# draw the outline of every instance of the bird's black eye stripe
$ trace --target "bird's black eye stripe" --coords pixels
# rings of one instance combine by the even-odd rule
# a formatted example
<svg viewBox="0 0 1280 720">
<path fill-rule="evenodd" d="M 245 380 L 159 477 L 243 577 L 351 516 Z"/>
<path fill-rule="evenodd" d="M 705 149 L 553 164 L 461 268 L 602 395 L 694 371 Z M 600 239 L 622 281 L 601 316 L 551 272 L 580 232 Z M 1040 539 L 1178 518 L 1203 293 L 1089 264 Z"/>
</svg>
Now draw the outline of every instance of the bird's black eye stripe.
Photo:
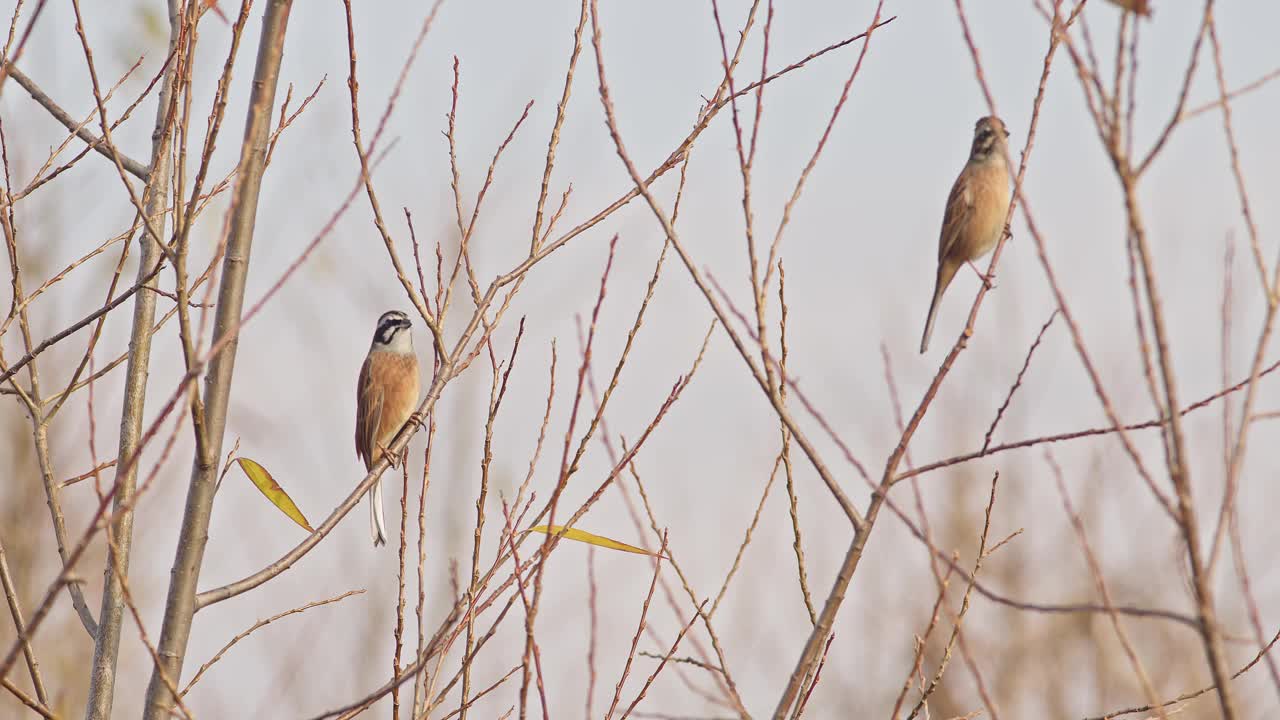
<svg viewBox="0 0 1280 720">
<path fill-rule="evenodd" d="M 384 316 L 378 324 L 378 329 L 374 332 L 374 336 L 381 345 L 387 345 L 396 335 L 400 331 L 406 331 L 414 326 L 411 320 L 402 314 Z"/>
<path fill-rule="evenodd" d="M 412 323 L 404 313 L 398 312 L 387 312 L 379 319 L 374 335 L 375 342 L 388 345 L 400 330 L 407 330 L 412 328 Z"/>
<path fill-rule="evenodd" d="M 395 318 L 389 318 L 380 324 L 376 334 L 379 342 L 383 344 L 389 344 L 401 325 L 401 322 Z"/>
</svg>

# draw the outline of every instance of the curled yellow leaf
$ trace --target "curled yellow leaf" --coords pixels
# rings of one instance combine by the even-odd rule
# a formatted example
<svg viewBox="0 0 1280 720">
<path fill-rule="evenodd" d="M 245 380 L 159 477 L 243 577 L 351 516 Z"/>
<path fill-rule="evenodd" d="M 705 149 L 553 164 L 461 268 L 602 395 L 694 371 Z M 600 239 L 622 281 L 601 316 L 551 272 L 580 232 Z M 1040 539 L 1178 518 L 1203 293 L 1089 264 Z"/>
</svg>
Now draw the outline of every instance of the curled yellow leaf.
<svg viewBox="0 0 1280 720">
<path fill-rule="evenodd" d="M 266 498 L 284 514 L 308 532 L 315 532 L 304 516 L 290 497 L 274 479 L 268 471 L 257 462 L 240 456 L 236 461 L 247 476 Z"/>
<path fill-rule="evenodd" d="M 534 532 L 549 535 L 553 533 L 559 537 L 600 547 L 631 553 L 653 556 L 657 556 L 657 554 L 644 549 L 623 543 L 612 539 L 575 528 L 566 528 L 562 526 L 556 526 L 539 525 L 530 528 L 524 532 Z"/>
</svg>

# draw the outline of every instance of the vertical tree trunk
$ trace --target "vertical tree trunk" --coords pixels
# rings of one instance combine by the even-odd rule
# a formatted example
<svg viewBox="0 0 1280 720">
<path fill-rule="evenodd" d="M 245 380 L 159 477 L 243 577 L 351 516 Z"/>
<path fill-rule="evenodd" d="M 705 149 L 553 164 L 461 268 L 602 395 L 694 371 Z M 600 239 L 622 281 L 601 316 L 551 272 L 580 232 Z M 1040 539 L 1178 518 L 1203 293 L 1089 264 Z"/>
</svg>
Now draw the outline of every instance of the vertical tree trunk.
<svg viewBox="0 0 1280 720">
<path fill-rule="evenodd" d="M 154 669 L 146 695 L 144 720 L 167 720 L 175 700 L 163 677 L 179 682 L 195 609 L 195 597 L 206 541 L 234 367 L 247 272 L 270 125 L 284 42 L 292 0 L 270 0 L 265 11 L 233 203 L 232 214 L 217 303 L 213 343 L 228 342 L 213 356 L 206 374 L 203 414 L 205 438 L 194 460 L 181 531 L 171 576 L 158 652 L 162 663 Z"/>
<path fill-rule="evenodd" d="M 120 460 L 115 478 L 114 521 L 107 530 L 112 540 L 107 551 L 116 553 L 114 561 L 109 558 L 106 564 L 103 595 L 85 715 L 86 720 L 107 720 L 111 717 L 124 604 L 120 577 L 127 577 L 130 558 L 133 520 L 132 500 L 136 487 L 137 463 Z M 145 212 L 160 236 L 164 237 L 171 159 L 170 147 L 171 109 L 178 60 L 175 54 L 183 22 L 180 0 L 167 0 L 170 27 L 168 65 L 162 82 L 152 139 L 152 154 L 143 199 Z M 143 287 L 135 294 L 134 309 L 117 458 L 130 458 L 138 450 L 145 402 L 157 294 Z M 146 279 L 162 256 L 144 221 L 139 237 L 141 252 L 137 273 L 138 283 Z"/>
</svg>

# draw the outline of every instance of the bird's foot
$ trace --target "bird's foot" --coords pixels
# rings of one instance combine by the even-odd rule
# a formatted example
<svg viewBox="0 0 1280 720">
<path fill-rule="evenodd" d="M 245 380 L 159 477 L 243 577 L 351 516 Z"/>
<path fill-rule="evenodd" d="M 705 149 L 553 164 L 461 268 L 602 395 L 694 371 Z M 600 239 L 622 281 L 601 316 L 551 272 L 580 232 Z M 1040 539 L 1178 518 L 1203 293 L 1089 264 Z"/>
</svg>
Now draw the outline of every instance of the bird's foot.
<svg viewBox="0 0 1280 720">
<path fill-rule="evenodd" d="M 387 446 L 379 443 L 377 445 L 383 456 L 387 458 L 389 467 L 393 469 L 398 468 L 401 461 L 401 456 L 397 454 L 392 453 Z"/>
<path fill-rule="evenodd" d="M 994 280 L 995 276 L 994 271 L 989 274 L 984 274 L 972 261 L 968 261 L 967 264 L 978 276 L 988 291 L 995 288 Z"/>
</svg>

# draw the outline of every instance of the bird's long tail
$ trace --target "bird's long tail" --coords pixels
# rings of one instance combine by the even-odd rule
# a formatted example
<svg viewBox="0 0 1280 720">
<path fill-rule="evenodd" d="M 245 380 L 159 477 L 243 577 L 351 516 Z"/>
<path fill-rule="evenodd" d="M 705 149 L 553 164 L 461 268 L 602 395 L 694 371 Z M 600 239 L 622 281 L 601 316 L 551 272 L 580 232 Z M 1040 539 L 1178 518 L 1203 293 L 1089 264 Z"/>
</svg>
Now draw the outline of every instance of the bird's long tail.
<svg viewBox="0 0 1280 720">
<path fill-rule="evenodd" d="M 371 533 L 375 547 L 387 544 L 382 496 L 382 482 L 380 477 L 370 490 L 368 494 L 371 510 Z"/>
<path fill-rule="evenodd" d="M 956 268 L 944 260 L 939 266 L 935 284 L 935 290 L 928 313 L 922 337 L 920 349 L 921 355 L 927 351 L 934 324 L 941 300 L 956 272 Z"/>
</svg>

